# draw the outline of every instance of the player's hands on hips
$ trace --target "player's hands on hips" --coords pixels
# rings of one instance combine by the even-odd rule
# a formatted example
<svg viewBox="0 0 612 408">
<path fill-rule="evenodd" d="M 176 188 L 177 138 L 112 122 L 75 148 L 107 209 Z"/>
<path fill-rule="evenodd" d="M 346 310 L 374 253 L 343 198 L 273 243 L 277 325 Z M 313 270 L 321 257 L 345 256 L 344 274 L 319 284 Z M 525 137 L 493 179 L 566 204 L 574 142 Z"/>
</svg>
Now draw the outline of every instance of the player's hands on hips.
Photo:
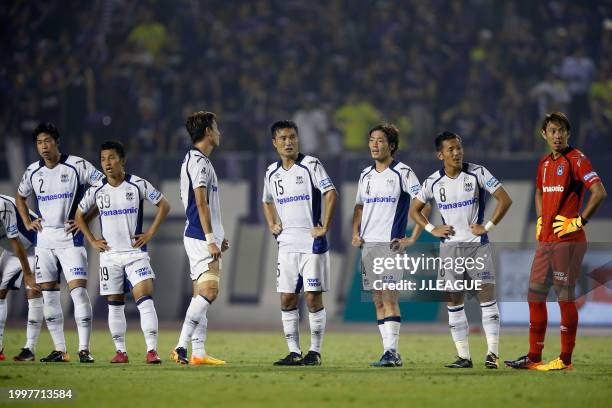
<svg viewBox="0 0 612 408">
<path fill-rule="evenodd" d="M 316 239 L 317 238 L 323 237 L 327 232 L 328 231 L 327 228 L 320 226 L 315 226 L 311 231 L 311 236 Z"/>
<path fill-rule="evenodd" d="M 272 234 L 276 236 L 280 235 L 280 234 L 282 231 L 282 226 L 280 223 L 276 223 L 269 228 Z"/>
<path fill-rule="evenodd" d="M 97 239 L 89 243 L 100 252 L 104 252 L 109 250 L 111 249 L 107 244 L 107 242 L 103 239 Z"/>
<path fill-rule="evenodd" d="M 74 233 L 72 232 L 78 233 L 80 230 L 77 224 L 74 220 L 66 220 L 64 224 L 65 227 L 65 231 L 68 233 Z"/>
<path fill-rule="evenodd" d="M 226 250 L 230 248 L 230 247 L 228 239 L 223 239 L 221 247 L 221 252 L 225 252 Z"/>
<path fill-rule="evenodd" d="M 38 218 L 32 221 L 27 221 L 26 219 L 25 225 L 27 230 L 30 231 L 35 231 L 39 232 L 43 230 L 42 223 L 42 218 Z"/>
<path fill-rule="evenodd" d="M 416 241 L 414 238 L 410 237 L 405 237 L 400 239 L 396 238 L 391 241 L 391 249 L 398 252 L 404 252 L 406 248 L 413 245 Z"/>
<path fill-rule="evenodd" d="M 484 226 L 480 224 L 473 224 L 469 226 L 473 235 L 480 236 L 486 234 L 487 232 Z"/>
<path fill-rule="evenodd" d="M 360 248 L 363 244 L 364 242 L 362 238 L 358 235 L 353 235 L 351 244 L 352 244 L 353 247 L 358 247 Z"/>
<path fill-rule="evenodd" d="M 580 216 L 576 218 L 568 218 L 561 215 L 557 215 L 553 224 L 553 230 L 555 234 L 559 237 L 572 233 L 576 232 L 583 228 L 584 225 L 586 225 L 586 221 Z"/>
<path fill-rule="evenodd" d="M 152 235 L 148 232 L 141 234 L 136 234 L 134 238 L 135 240 L 132 246 L 135 248 L 140 248 L 146 244 L 152 239 Z"/>
<path fill-rule="evenodd" d="M 540 240 L 539 239 L 541 233 L 542 225 L 542 216 L 538 217 L 536 227 L 536 240 Z"/>
<path fill-rule="evenodd" d="M 453 227 L 449 225 L 443 225 L 441 226 L 435 227 L 431 232 L 431 234 L 439 238 L 447 238 L 450 236 L 455 235 L 455 232 Z"/>
<path fill-rule="evenodd" d="M 210 254 L 214 261 L 219 260 L 217 259 L 221 258 L 221 251 L 215 242 L 208 244 L 208 250 Z"/>
</svg>

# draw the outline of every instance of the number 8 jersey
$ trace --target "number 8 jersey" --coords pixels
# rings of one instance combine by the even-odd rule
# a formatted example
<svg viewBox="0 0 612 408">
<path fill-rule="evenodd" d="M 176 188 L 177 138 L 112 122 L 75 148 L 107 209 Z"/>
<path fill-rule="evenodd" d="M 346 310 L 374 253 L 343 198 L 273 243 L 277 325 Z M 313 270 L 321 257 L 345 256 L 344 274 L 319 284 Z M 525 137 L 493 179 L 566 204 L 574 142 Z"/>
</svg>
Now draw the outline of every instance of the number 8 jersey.
<svg viewBox="0 0 612 408">
<path fill-rule="evenodd" d="M 272 164 L 267 169 L 265 177 L 262 201 L 266 203 L 274 203 L 278 215 L 283 229 L 277 240 L 280 252 L 288 252 L 321 254 L 327 252 L 328 248 L 326 237 L 312 239 L 311 230 L 314 226 L 321 226 L 322 202 L 322 195 L 335 188 L 321 163 L 317 158 L 300 153 L 292 167 L 287 170 L 283 168 L 281 160 Z"/>
</svg>

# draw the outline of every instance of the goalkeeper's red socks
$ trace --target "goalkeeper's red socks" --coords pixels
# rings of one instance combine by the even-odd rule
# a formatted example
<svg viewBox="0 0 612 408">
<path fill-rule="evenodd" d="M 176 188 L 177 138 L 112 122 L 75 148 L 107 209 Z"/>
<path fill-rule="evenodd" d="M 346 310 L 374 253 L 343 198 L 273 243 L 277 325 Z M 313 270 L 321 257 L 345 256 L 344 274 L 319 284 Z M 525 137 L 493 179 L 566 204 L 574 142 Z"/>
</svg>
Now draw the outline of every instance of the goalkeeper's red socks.
<svg viewBox="0 0 612 408">
<path fill-rule="evenodd" d="M 561 352 L 560 357 L 564 364 L 567 365 L 571 364 L 571 360 L 572 354 L 575 344 L 578 322 L 578 314 L 576 305 L 574 301 L 559 301 L 561 316 L 560 336 L 561 338 Z"/>
<path fill-rule="evenodd" d="M 544 342 L 547 326 L 547 311 L 546 302 L 542 301 L 535 302 L 529 301 L 530 320 L 529 335 L 529 339 L 530 347 L 528 355 L 529 359 L 533 362 L 538 362 L 542 361 L 542 351 L 544 347 Z"/>
</svg>

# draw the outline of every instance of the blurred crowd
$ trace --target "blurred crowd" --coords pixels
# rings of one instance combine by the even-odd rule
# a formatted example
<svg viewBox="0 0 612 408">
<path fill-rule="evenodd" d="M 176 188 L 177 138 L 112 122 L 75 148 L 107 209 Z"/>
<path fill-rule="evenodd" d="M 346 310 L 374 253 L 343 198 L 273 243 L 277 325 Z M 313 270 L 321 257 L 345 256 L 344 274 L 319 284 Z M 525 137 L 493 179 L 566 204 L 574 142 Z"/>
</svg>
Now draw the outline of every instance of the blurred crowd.
<svg viewBox="0 0 612 408">
<path fill-rule="evenodd" d="M 434 134 L 444 128 L 459 133 L 473 152 L 512 155 L 544 149 L 535 132 L 545 111 L 566 110 L 573 124 L 573 141 L 586 151 L 612 149 L 612 7 L 609 2 L 589 1 L 406 0 L 402 1 L 298 0 L 196 1 L 66 0 L 53 2 L 23 1 L 5 4 L 0 11 L 3 33 L 0 84 L 2 95 L 0 118 L 1 139 L 28 137 L 38 121 L 54 121 L 59 127 L 65 148 L 71 152 L 94 151 L 101 139 L 118 138 L 144 154 L 163 156 L 181 152 L 191 144 L 183 126 L 186 116 L 194 110 L 209 110 L 218 113 L 224 150 L 260 152 L 270 150 L 269 126 L 274 120 L 293 118 L 299 126 L 303 152 L 338 155 L 346 151 L 364 151 L 368 129 L 381 119 L 397 123 L 402 133 L 401 150 L 413 152 L 432 152 Z"/>
</svg>

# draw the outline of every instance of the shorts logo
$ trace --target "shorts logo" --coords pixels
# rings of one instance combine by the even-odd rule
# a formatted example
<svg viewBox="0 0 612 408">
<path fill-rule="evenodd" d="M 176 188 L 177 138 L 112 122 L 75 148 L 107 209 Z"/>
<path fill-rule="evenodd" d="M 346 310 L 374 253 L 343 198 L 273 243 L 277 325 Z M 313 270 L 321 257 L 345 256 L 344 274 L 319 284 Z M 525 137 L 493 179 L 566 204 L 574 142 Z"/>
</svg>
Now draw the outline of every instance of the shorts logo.
<svg viewBox="0 0 612 408">
<path fill-rule="evenodd" d="M 69 182 L 69 175 L 67 174 L 61 174 L 60 179 L 62 183 L 66 183 Z"/>
<path fill-rule="evenodd" d="M 320 286 L 320 282 L 319 279 L 315 278 L 308 278 L 306 281 L 308 286 L 313 286 L 315 287 Z"/>
<path fill-rule="evenodd" d="M 137 275 L 141 277 L 149 275 L 150 271 L 151 270 L 147 267 L 144 267 L 137 269 L 135 272 Z"/>
<path fill-rule="evenodd" d="M 78 276 L 87 276 L 87 272 L 84 267 L 78 267 L 74 268 L 71 268 L 70 270 L 73 275 Z"/>
<path fill-rule="evenodd" d="M 134 199 L 134 193 L 132 192 L 126 192 L 126 200 L 131 201 L 135 200 Z"/>
<path fill-rule="evenodd" d="M 470 192 L 474 190 L 474 186 L 473 182 L 469 181 L 470 182 L 466 181 L 464 184 L 464 188 L 465 192 Z"/>
<path fill-rule="evenodd" d="M 304 182 L 303 176 L 296 176 L 296 184 L 303 184 Z"/>
<path fill-rule="evenodd" d="M 556 170 L 557 176 L 562 176 L 564 171 L 564 166 L 565 165 L 561 164 L 557 167 L 557 172 Z"/>
<path fill-rule="evenodd" d="M 553 277 L 555 280 L 568 281 L 568 277 L 566 273 L 562 272 L 553 272 Z"/>
</svg>

